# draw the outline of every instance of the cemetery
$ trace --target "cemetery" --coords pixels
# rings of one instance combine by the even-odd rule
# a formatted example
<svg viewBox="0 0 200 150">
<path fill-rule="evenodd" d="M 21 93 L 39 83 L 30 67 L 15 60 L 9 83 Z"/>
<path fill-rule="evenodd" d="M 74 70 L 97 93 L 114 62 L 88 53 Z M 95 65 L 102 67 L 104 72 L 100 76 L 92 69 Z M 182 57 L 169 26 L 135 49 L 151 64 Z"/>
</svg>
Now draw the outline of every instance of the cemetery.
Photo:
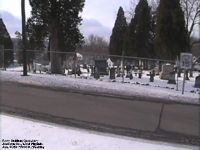
<svg viewBox="0 0 200 150">
<path fill-rule="evenodd" d="M 20 146 L 37 146 L 31 148 L 54 149 L 124 149 L 163 149 L 182 149 L 197 148 L 200 144 L 200 59 L 200 0 L 178 0 L 174 1 L 164 0 L 134 0 L 116 1 L 80 0 L 76 1 L 54 0 L 43 1 L 37 0 L 2 0 L 2 8 L 0 19 L 0 74 L 1 92 L 0 97 L 1 101 L 0 128 L 2 117 L 4 120 L 2 126 L 6 130 L 2 135 L 2 148 L 19 146 L 18 141 L 23 141 Z M 40 140 L 44 140 L 48 146 L 44 145 Z M 123 140 L 127 142 L 126 146 L 123 145 Z M 24 141 L 34 141 L 32 144 Z M 92 131 L 101 131 L 98 134 Z M 22 138 L 16 136 L 17 132 Z M 167 146 L 164 142 L 172 144 Z M 174 144 L 180 144 L 179 148 Z M 15 131 L 16 125 L 19 129 Z M 98 145 L 93 146 L 97 141 Z M 81 129 L 89 130 L 87 132 Z M 45 133 L 41 134 L 43 129 Z"/>
<path fill-rule="evenodd" d="M 75 60 L 71 57 L 65 64 L 64 71 L 64 75 L 77 78 L 82 78 L 91 80 L 92 79 L 103 81 L 104 80 L 115 82 L 135 84 L 142 84 L 140 85 L 159 87 L 178 90 L 178 84 L 184 80 L 184 69 L 178 68 L 176 62 L 161 60 L 146 59 L 136 58 L 132 59 L 128 58 L 111 58 L 108 56 L 99 56 L 91 57 L 85 56 L 78 54 L 79 57 Z M 196 88 L 200 87 L 198 77 L 199 74 L 197 70 L 193 72 L 189 79 L 189 72 L 186 70 L 185 79 L 188 82 L 194 82 L 192 87 Z M 41 65 L 39 70 L 38 68 L 38 73 L 41 73 L 41 69 L 45 73 L 44 69 L 40 68 L 46 68 Z M 197 91 L 191 88 L 190 92 L 197 93 Z M 50 70 L 49 65 L 46 70 Z M 161 82 L 158 84 L 157 82 Z"/>
<path fill-rule="evenodd" d="M 81 87 L 88 90 L 88 86 L 91 86 L 92 90 L 101 91 L 107 89 L 106 94 L 111 88 L 112 94 L 115 94 L 140 95 L 140 96 L 144 95 L 143 90 L 147 91 L 147 95 L 151 97 L 155 92 L 157 97 L 164 97 L 160 92 L 161 91 L 165 94 L 164 98 L 171 99 L 169 95 L 173 95 L 173 99 L 176 99 L 177 96 L 179 100 L 183 99 L 183 101 L 192 100 L 198 102 L 200 83 L 199 71 L 193 71 L 191 76 L 187 73 L 184 78 L 185 73 L 184 69 L 178 68 L 175 62 L 169 61 L 148 59 L 134 58 L 133 59 L 127 58 L 118 58 L 118 59 L 106 56 L 98 57 L 86 57 L 80 54 L 79 59 L 75 60 L 72 55 L 68 58 L 68 62 L 63 63 L 64 67 L 63 75 L 55 75 L 50 73 L 50 65 L 43 65 L 39 63 L 35 63 L 35 69 L 30 71 L 29 73 L 31 77 L 27 77 L 27 79 L 32 80 L 32 76 L 35 81 L 22 81 L 30 83 L 39 82 L 36 78 L 38 77 L 42 79 L 39 79 L 42 85 L 50 86 L 48 84 L 54 82 L 50 80 L 60 81 L 61 82 L 58 86 L 71 88 L 72 84 L 76 83 L 79 88 Z M 20 74 L 22 71 L 22 66 L 17 68 L 7 68 L 7 72 L 2 72 L 2 80 L 15 80 L 13 76 L 17 73 Z M 72 83 L 67 82 L 67 80 L 73 80 Z M 11 79 L 7 79 L 11 75 Z M 190 79 L 186 80 L 186 76 Z M 92 88 L 93 85 L 96 88 Z"/>
</svg>

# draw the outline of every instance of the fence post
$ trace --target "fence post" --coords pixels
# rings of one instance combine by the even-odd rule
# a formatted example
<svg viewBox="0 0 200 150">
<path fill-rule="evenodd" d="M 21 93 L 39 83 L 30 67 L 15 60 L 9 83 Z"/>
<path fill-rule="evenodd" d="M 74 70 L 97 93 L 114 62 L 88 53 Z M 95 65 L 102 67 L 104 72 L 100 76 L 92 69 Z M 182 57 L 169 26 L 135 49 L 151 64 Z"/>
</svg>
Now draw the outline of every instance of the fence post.
<svg viewBox="0 0 200 150">
<path fill-rule="evenodd" d="M 121 67 L 122 65 L 122 83 L 124 83 L 124 51 L 122 51 L 122 60 L 121 65 L 122 63 Z"/>
<path fill-rule="evenodd" d="M 75 51 L 74 58 L 74 71 L 75 77 L 76 79 L 77 67 L 77 53 Z"/>
</svg>

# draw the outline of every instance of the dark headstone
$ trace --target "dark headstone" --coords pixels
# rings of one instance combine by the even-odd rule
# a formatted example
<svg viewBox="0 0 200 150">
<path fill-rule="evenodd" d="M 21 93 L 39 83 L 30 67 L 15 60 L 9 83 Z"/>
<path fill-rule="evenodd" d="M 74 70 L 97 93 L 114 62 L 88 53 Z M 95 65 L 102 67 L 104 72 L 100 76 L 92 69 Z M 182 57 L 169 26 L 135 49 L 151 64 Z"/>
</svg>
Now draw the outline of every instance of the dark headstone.
<svg viewBox="0 0 200 150">
<path fill-rule="evenodd" d="M 68 70 L 68 75 L 72 75 L 72 70 Z"/>
<path fill-rule="evenodd" d="M 127 65 L 126 67 L 126 71 L 129 72 L 130 72 L 131 68 L 132 68 L 131 65 Z"/>
<path fill-rule="evenodd" d="M 140 72 L 138 74 L 139 76 L 137 77 L 141 79 L 142 77 L 142 73 Z"/>
<path fill-rule="evenodd" d="M 83 69 L 87 69 L 88 68 L 86 64 L 83 64 Z"/>
<path fill-rule="evenodd" d="M 115 68 L 110 68 L 110 77 L 111 81 L 113 79 L 115 79 Z"/>
<path fill-rule="evenodd" d="M 181 71 L 182 73 L 181 69 L 178 69 L 178 77 L 181 77 Z"/>
<path fill-rule="evenodd" d="M 200 75 L 196 77 L 195 82 L 195 86 L 193 87 L 198 88 L 200 88 Z"/>
<path fill-rule="evenodd" d="M 98 68 L 95 67 L 94 70 L 94 77 L 95 79 L 99 79 L 100 78 L 100 74 L 99 73 Z"/>
<path fill-rule="evenodd" d="M 175 76 L 175 72 L 171 72 L 169 75 L 168 80 L 168 84 L 176 84 Z"/>
<path fill-rule="evenodd" d="M 95 68 L 97 68 L 100 75 L 108 75 L 107 68 L 107 61 L 105 60 L 95 60 Z"/>
<path fill-rule="evenodd" d="M 150 82 L 154 82 L 155 72 L 151 73 L 150 71 Z"/>
<path fill-rule="evenodd" d="M 132 72 L 129 77 L 130 80 L 134 79 L 133 78 Z"/>
</svg>

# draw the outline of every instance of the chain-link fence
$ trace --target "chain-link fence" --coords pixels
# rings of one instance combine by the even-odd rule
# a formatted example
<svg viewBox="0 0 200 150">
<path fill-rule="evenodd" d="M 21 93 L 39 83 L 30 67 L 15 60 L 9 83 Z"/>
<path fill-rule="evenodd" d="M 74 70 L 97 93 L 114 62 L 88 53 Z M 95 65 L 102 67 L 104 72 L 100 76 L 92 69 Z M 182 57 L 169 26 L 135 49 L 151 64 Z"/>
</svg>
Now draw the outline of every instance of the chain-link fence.
<svg viewBox="0 0 200 150">
<path fill-rule="evenodd" d="M 97 78 L 103 75 L 108 75 L 113 76 L 110 78 L 129 76 L 131 79 L 133 74 L 141 76 L 144 71 L 148 71 L 151 75 L 159 75 L 163 71 L 163 67 L 167 64 L 171 64 L 171 69 L 165 69 L 167 70 L 171 70 L 167 72 L 178 71 L 179 75 L 182 70 L 175 68 L 176 64 L 175 60 L 167 60 L 144 58 L 126 56 L 112 55 L 92 53 L 80 52 L 82 51 L 74 52 L 63 52 L 43 50 L 26 50 L 27 67 L 29 72 L 40 73 L 57 73 L 69 75 L 73 75 L 72 74 L 80 76 L 82 73 L 86 73 L 90 76 Z M 0 46 L 0 68 L 17 67 L 22 66 L 23 62 L 23 51 L 19 49 L 13 49 L 15 50 L 8 49 L 4 49 L 3 46 Z M 191 77 L 193 76 L 192 71 L 193 70 L 189 70 L 187 74 Z M 192 69 L 198 71 L 198 64 Z M 162 78 L 165 79 L 165 77 Z"/>
<path fill-rule="evenodd" d="M 83 70 L 87 71 L 90 76 L 96 75 L 96 77 L 103 75 L 109 75 L 111 71 L 112 73 L 116 73 L 116 76 L 123 76 L 132 73 L 140 73 L 143 71 L 152 71 L 157 75 L 162 69 L 162 65 L 167 64 L 175 65 L 175 61 L 171 60 L 166 60 L 154 59 L 134 57 L 127 56 L 109 55 L 91 53 L 73 52 L 59 52 L 55 51 L 27 50 L 26 53 L 28 71 L 33 72 L 42 72 L 51 73 L 53 68 L 51 67 L 60 67 L 63 73 L 70 74 L 68 75 L 75 74 L 80 75 L 83 71 Z M 10 50 L 1 48 L 1 54 L 0 52 L 1 57 L 0 66 L 2 68 L 22 66 L 23 62 L 23 54 L 22 50 Z M 59 58 L 59 63 L 54 57 L 56 56 L 58 60 Z M 13 51 L 13 58 L 10 56 Z M 58 65 L 52 65 L 54 64 L 60 64 Z"/>
</svg>

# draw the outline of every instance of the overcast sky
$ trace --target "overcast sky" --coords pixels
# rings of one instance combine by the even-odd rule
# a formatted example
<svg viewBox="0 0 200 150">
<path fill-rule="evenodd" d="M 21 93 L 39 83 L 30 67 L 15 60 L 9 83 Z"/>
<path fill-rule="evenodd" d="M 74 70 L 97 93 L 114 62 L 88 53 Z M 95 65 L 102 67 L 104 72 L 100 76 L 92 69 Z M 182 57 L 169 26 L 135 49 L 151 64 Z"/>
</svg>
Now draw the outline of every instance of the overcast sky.
<svg viewBox="0 0 200 150">
<path fill-rule="evenodd" d="M 130 2 L 130 0 L 86 0 L 82 15 L 83 17 L 83 25 L 81 26 L 81 30 L 85 37 L 91 34 L 97 34 L 107 39 L 109 39 L 116 17 L 117 12 L 120 6 L 121 6 L 126 10 L 128 10 Z M 5 25 L 6 23 L 7 28 L 11 35 L 13 37 L 16 30 L 21 31 L 21 4 L 21 0 L 0 0 L 0 4 L 1 16 L 3 18 Z M 29 5 L 29 1 L 27 0 L 26 1 L 26 14 L 29 18 L 31 9 Z"/>
</svg>

